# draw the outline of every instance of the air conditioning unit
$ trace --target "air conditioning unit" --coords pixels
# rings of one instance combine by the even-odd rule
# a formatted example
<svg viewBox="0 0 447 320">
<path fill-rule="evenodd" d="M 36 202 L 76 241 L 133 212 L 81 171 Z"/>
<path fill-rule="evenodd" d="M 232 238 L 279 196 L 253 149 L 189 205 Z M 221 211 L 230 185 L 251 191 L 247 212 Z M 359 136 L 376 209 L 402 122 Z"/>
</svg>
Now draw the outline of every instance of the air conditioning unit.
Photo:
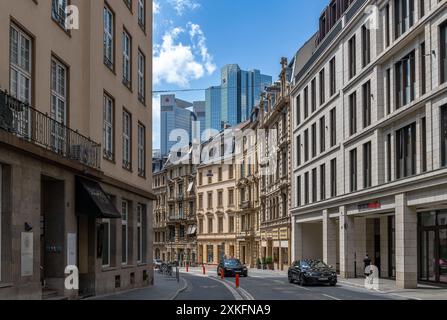
<svg viewBox="0 0 447 320">
<path fill-rule="evenodd" d="M 89 163 L 89 150 L 83 145 L 72 145 L 70 148 L 70 159 L 73 160 L 78 161 L 84 164 L 88 165 Z"/>
</svg>

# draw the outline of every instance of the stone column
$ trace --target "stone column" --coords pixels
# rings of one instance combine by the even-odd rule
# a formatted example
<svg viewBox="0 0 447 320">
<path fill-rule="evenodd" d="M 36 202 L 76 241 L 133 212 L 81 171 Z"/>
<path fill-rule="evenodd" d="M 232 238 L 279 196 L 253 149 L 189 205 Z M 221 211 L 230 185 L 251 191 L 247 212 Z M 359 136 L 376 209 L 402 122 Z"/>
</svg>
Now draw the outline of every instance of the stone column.
<svg viewBox="0 0 447 320">
<path fill-rule="evenodd" d="M 337 234 L 336 236 L 337 230 L 336 221 L 330 218 L 327 210 L 323 210 L 323 259 L 326 264 L 331 265 L 335 268 L 337 262 L 336 259 L 336 248 L 338 244 L 337 241 Z"/>
<path fill-rule="evenodd" d="M 380 276 L 383 278 L 387 278 L 389 274 L 389 256 L 390 252 L 388 252 L 388 241 L 389 243 L 388 236 L 388 217 L 381 217 L 380 220 L 380 245 L 381 261 L 381 265 Z"/>
<path fill-rule="evenodd" d="M 303 239 L 302 224 L 300 224 L 296 223 L 293 218 L 292 223 L 293 228 L 292 226 L 293 234 L 292 232 L 293 240 L 292 238 L 293 246 L 293 251 L 292 253 L 293 257 L 293 261 L 297 261 L 298 260 L 303 259 Z"/>
<path fill-rule="evenodd" d="M 340 241 L 339 243 L 340 247 L 340 274 L 342 278 L 347 278 L 354 277 L 354 265 L 355 249 L 355 245 L 354 238 L 355 240 L 354 218 L 347 215 L 345 206 L 340 207 L 340 225 L 339 223 Z"/>
<path fill-rule="evenodd" d="M 363 260 L 367 252 L 367 222 L 365 217 L 358 217 L 354 219 L 354 226 L 355 241 L 354 239 L 355 245 L 355 252 L 354 254 L 356 262 L 356 270 L 354 270 L 354 276 L 364 276 L 364 265 Z M 370 258 L 372 259 L 372 253 L 368 252 Z"/>
<path fill-rule="evenodd" d="M 399 288 L 408 289 L 412 289 L 417 288 L 417 214 L 416 209 L 408 207 L 405 194 L 400 194 L 395 196 L 396 231 L 396 284 Z"/>
</svg>

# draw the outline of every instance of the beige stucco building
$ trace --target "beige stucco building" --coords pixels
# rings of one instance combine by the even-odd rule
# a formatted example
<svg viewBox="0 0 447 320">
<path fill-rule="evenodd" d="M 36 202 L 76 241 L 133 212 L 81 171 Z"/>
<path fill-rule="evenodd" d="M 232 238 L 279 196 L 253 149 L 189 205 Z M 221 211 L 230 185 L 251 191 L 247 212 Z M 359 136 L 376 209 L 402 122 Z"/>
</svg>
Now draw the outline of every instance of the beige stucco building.
<svg viewBox="0 0 447 320">
<path fill-rule="evenodd" d="M 17 0 L 0 2 L 0 35 L 3 45 L 0 50 L 0 145 L 0 298 L 13 299 L 92 296 L 148 285 L 152 282 L 152 202 L 151 159 L 147 150 L 151 150 L 152 114 L 151 102 L 152 2 L 143 0 L 127 1 L 118 0 L 98 1 L 71 0 L 71 12 L 65 12 L 66 1 Z M 79 291 L 67 290 L 64 286 L 66 265 L 75 265 L 79 268 L 80 284 Z M 78 12 L 79 25 L 66 23 L 75 21 Z"/>
</svg>

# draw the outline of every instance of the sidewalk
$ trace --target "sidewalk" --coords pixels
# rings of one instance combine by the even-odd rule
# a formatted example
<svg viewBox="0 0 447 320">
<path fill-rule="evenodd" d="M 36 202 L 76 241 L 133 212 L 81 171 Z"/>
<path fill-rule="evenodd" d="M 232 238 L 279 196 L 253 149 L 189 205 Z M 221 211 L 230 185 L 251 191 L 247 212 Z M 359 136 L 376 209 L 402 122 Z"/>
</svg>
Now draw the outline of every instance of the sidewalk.
<svg viewBox="0 0 447 320">
<path fill-rule="evenodd" d="M 158 273 L 158 271 L 155 271 L 154 278 L 154 285 L 149 287 L 137 289 L 120 293 L 91 298 L 91 300 L 174 300 L 182 291 L 186 290 L 187 286 L 186 280 L 180 279 L 179 283 L 175 277 L 166 277 Z"/>
</svg>

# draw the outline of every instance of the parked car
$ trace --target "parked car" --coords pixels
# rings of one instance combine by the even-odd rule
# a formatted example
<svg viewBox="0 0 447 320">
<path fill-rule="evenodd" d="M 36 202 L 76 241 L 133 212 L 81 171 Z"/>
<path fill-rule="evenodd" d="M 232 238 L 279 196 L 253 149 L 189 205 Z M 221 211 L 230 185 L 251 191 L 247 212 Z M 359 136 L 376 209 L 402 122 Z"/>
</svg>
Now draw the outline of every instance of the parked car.
<svg viewBox="0 0 447 320">
<path fill-rule="evenodd" d="M 236 259 L 225 259 L 218 265 L 217 270 L 217 276 L 221 276 L 222 269 L 224 273 L 224 276 L 236 276 L 236 274 L 238 274 L 244 277 L 248 277 L 248 271 L 247 267 L 240 262 L 240 260 Z"/>
<path fill-rule="evenodd" d="M 335 286 L 337 282 L 337 275 L 335 271 L 332 267 L 319 260 L 300 260 L 295 262 L 294 262 L 288 271 L 288 279 L 290 283 L 298 282 L 300 285 L 304 286 L 308 284 L 328 284 L 332 286 Z"/>
<path fill-rule="evenodd" d="M 154 267 L 156 270 L 160 269 L 163 263 L 164 262 L 160 259 L 154 259 L 153 261 Z"/>
</svg>

